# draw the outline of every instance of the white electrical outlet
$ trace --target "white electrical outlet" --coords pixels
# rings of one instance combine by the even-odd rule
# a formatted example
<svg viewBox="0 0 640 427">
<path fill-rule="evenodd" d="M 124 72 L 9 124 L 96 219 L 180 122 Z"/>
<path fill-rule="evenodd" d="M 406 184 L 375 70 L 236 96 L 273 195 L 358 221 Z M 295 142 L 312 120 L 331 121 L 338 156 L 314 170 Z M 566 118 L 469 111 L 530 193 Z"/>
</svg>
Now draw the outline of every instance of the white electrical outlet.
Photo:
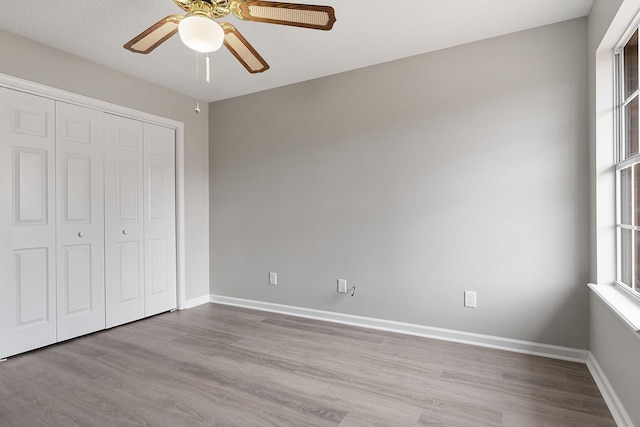
<svg viewBox="0 0 640 427">
<path fill-rule="evenodd" d="M 277 285 L 277 273 L 273 272 L 270 272 L 269 275 L 269 284 L 272 285 Z"/>
<path fill-rule="evenodd" d="M 347 293 L 347 281 L 344 279 L 338 279 L 338 288 L 337 292 L 340 293 Z"/>
<path fill-rule="evenodd" d="M 465 291 L 464 294 L 464 306 L 467 307 L 472 308 L 476 308 L 477 306 L 477 299 L 476 292 L 474 291 Z"/>
</svg>

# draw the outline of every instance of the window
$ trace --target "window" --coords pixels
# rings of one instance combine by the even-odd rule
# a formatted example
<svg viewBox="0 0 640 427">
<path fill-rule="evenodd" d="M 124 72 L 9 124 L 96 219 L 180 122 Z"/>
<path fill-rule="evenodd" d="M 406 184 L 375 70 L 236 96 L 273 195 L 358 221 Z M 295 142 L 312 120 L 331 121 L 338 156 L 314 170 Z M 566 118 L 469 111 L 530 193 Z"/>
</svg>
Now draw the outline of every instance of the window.
<svg viewBox="0 0 640 427">
<path fill-rule="evenodd" d="M 617 282 L 640 298 L 640 130 L 638 28 L 636 28 L 632 35 L 624 40 L 616 52 L 616 119 L 617 123 L 616 152 L 616 191 L 617 259 Z"/>
</svg>

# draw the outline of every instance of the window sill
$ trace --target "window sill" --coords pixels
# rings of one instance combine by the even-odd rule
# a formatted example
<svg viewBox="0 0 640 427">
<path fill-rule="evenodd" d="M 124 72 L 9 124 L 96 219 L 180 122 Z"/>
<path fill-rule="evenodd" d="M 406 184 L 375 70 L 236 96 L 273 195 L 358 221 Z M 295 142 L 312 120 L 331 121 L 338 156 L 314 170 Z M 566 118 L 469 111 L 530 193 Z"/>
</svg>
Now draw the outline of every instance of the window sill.
<svg viewBox="0 0 640 427">
<path fill-rule="evenodd" d="M 604 302 L 636 333 L 640 332 L 640 302 L 617 285 L 600 285 L 589 283 L 588 286 Z"/>
</svg>

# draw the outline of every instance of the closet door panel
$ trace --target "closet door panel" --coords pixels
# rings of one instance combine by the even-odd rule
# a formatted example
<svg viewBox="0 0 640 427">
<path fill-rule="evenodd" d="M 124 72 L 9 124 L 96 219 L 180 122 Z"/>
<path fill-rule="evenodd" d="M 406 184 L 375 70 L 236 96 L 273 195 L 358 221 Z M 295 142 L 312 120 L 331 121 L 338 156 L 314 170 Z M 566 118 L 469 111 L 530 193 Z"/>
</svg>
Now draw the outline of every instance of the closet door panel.
<svg viewBox="0 0 640 427">
<path fill-rule="evenodd" d="M 0 206 L 0 358 L 16 354 L 56 342 L 56 313 L 55 210 L 55 168 L 54 101 L 21 92 L 0 88 L 0 192 L 4 201 Z"/>
<path fill-rule="evenodd" d="M 145 269 L 145 315 L 148 316 L 177 308 L 176 268 L 175 211 L 175 131 L 161 126 L 144 123 L 144 186 L 145 190 L 144 207 Z"/>
<path fill-rule="evenodd" d="M 22 225 L 46 225 L 47 219 L 47 178 L 48 154 L 46 150 L 37 150 L 21 147 L 13 147 L 13 163 L 12 161 L 14 189 L 13 187 L 13 202 L 15 223 Z"/>
<path fill-rule="evenodd" d="M 56 102 L 56 138 L 57 228 L 57 318 L 58 342 L 105 328 L 104 265 L 104 119 L 102 112 L 61 102 Z"/>
<path fill-rule="evenodd" d="M 31 249 L 14 250 L 15 262 L 15 280 L 17 297 L 16 318 L 16 324 L 20 327 L 30 325 L 36 325 L 48 322 L 50 316 L 49 297 L 48 289 L 50 285 L 48 274 L 49 270 L 48 263 L 49 263 L 48 248 L 31 248 Z"/>
<path fill-rule="evenodd" d="M 141 122 L 117 116 L 105 114 L 105 243 L 106 279 L 106 327 L 112 327 L 144 317 L 144 285 L 145 281 L 144 268 L 143 214 L 143 126 Z"/>
</svg>

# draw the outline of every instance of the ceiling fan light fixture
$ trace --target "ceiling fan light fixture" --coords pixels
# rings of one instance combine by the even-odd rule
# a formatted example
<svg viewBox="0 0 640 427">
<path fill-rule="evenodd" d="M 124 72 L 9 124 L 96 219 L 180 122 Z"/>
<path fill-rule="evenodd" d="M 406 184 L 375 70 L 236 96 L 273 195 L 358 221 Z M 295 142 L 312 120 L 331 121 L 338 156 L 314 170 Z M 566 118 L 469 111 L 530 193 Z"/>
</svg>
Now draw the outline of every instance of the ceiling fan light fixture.
<svg viewBox="0 0 640 427">
<path fill-rule="evenodd" d="M 220 25 L 212 19 L 206 16 L 199 14 L 188 15 L 181 20 L 178 26 L 178 32 L 183 43 L 189 48 L 198 52 L 212 52 L 217 50 L 222 46 L 224 38 L 224 31 Z"/>
</svg>

